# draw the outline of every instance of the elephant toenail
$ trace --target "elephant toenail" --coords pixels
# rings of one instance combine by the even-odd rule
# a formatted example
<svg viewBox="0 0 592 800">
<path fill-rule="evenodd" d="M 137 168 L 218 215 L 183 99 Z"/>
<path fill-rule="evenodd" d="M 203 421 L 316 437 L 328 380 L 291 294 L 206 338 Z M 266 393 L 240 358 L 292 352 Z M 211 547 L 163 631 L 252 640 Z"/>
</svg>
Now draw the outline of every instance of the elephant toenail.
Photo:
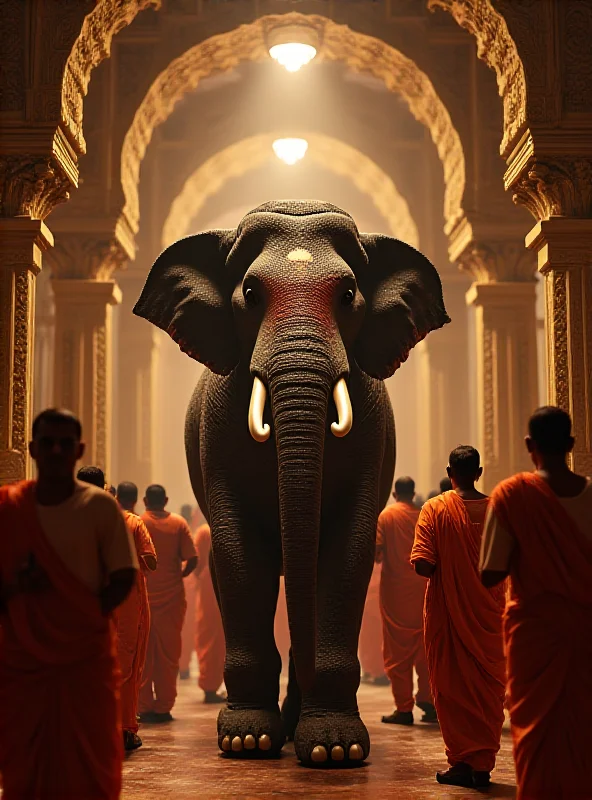
<svg viewBox="0 0 592 800">
<path fill-rule="evenodd" d="M 238 735 L 232 739 L 232 745 L 231 743 L 232 751 L 236 752 L 240 752 L 243 748 L 243 744 L 241 739 Z"/>
<path fill-rule="evenodd" d="M 259 750 L 266 751 L 270 750 L 272 744 L 270 736 L 266 734 L 260 736 L 258 742 Z"/>
<path fill-rule="evenodd" d="M 247 735 L 244 740 L 244 746 L 245 750 L 252 750 L 256 748 L 256 740 L 254 736 L 252 735 Z"/>
<path fill-rule="evenodd" d="M 343 761 L 345 757 L 345 752 L 342 746 L 334 746 L 331 751 L 331 759 L 334 761 Z"/>
<path fill-rule="evenodd" d="M 222 741 L 221 745 L 221 749 L 225 752 L 229 752 L 231 749 L 231 740 L 229 736 L 225 736 Z"/>
<path fill-rule="evenodd" d="M 362 747 L 358 744 L 353 744 L 349 750 L 349 758 L 354 761 L 363 760 L 364 756 Z"/>
<path fill-rule="evenodd" d="M 311 754 L 311 760 L 316 763 L 322 763 L 327 761 L 327 751 L 325 747 L 318 745 L 313 750 Z"/>
</svg>

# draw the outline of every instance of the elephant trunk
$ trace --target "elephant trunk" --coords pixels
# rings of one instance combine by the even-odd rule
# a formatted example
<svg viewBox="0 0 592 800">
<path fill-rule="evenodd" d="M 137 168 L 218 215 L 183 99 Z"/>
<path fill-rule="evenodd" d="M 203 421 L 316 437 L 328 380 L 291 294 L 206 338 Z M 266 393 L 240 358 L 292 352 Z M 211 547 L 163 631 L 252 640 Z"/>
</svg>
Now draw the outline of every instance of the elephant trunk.
<svg viewBox="0 0 592 800">
<path fill-rule="evenodd" d="M 293 339 L 285 349 L 274 348 L 275 352 L 269 362 L 268 379 L 278 462 L 279 501 L 285 583 L 292 651 L 299 685 L 304 692 L 312 688 L 315 676 L 317 571 L 324 446 L 329 398 L 336 379 L 335 368 L 326 352 L 326 346 L 320 341 L 314 346 L 309 339 L 300 349 Z"/>
</svg>

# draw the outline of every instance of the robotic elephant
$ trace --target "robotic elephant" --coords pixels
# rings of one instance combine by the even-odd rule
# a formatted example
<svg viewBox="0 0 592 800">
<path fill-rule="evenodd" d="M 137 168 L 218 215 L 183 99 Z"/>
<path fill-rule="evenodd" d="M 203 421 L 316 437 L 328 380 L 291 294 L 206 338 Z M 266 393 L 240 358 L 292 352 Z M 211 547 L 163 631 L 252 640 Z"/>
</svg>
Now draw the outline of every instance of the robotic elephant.
<svg viewBox="0 0 592 800">
<path fill-rule="evenodd" d="M 373 564 L 377 518 L 389 496 L 395 464 L 395 425 L 383 380 L 396 370 L 418 341 L 447 322 L 439 276 L 426 257 L 394 238 L 359 233 L 351 216 L 337 207 L 317 201 L 269 202 L 246 215 L 236 230 L 211 231 L 180 240 L 164 251 L 155 263 L 134 311 L 170 334 L 184 352 L 207 367 L 192 397 L 186 421 L 186 449 L 192 488 L 212 528 L 213 571 L 224 624 L 227 651 L 225 677 L 229 703 L 218 718 L 218 744 L 228 755 L 259 757 L 279 754 L 287 734 L 294 737 L 296 754 L 304 764 L 346 764 L 367 758 L 370 748 L 369 735 L 359 715 L 356 698 L 360 675 L 357 648 L 365 596 Z M 278 705 L 281 662 L 274 642 L 273 624 L 282 567 L 285 579 L 294 671 L 288 695 L 289 713 L 281 714 Z"/>
</svg>

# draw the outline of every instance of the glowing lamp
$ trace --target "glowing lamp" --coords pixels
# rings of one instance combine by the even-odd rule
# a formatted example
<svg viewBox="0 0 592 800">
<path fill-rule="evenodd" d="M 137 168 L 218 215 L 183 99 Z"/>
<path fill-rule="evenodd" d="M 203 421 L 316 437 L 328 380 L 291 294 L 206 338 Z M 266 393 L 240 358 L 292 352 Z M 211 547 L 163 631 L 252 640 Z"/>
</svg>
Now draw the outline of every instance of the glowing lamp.
<svg viewBox="0 0 592 800">
<path fill-rule="evenodd" d="M 284 25 L 272 29 L 268 35 L 269 55 L 280 64 L 289 72 L 296 72 L 315 58 L 318 46 L 318 36 L 316 30 L 303 25 Z"/>
<path fill-rule="evenodd" d="M 293 165 L 303 159 L 308 149 L 308 143 L 305 139 L 295 138 L 285 138 L 275 140 L 272 145 L 275 155 L 287 165 Z"/>
</svg>

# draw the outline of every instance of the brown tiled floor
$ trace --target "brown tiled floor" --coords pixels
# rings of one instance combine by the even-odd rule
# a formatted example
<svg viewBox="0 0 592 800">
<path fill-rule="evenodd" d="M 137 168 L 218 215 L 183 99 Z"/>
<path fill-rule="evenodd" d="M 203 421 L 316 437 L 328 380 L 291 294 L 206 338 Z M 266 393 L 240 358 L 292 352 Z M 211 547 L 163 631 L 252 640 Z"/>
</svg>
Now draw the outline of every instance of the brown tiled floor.
<svg viewBox="0 0 592 800">
<path fill-rule="evenodd" d="M 393 711 L 389 689 L 362 686 L 359 696 L 361 712 L 372 737 L 372 753 L 366 767 L 337 771 L 305 769 L 298 764 L 291 745 L 286 745 L 281 760 L 260 762 L 226 760 L 218 755 L 215 721 L 219 708 L 202 705 L 201 694 L 193 681 L 180 683 L 180 692 L 174 712 L 176 722 L 159 726 L 143 726 L 140 732 L 145 746 L 129 757 L 124 767 L 124 800 L 148 800 L 198 798 L 203 800 L 265 798 L 371 798 L 375 800 L 386 798 L 444 800 L 477 798 L 481 795 L 476 791 L 439 786 L 434 779 L 436 769 L 446 768 L 441 737 L 437 728 L 420 724 L 410 728 L 383 725 L 380 721 L 381 714 Z M 495 784 L 485 795 L 493 799 L 515 797 L 515 782 L 508 731 L 504 730 L 500 755 L 494 777 Z"/>
</svg>

